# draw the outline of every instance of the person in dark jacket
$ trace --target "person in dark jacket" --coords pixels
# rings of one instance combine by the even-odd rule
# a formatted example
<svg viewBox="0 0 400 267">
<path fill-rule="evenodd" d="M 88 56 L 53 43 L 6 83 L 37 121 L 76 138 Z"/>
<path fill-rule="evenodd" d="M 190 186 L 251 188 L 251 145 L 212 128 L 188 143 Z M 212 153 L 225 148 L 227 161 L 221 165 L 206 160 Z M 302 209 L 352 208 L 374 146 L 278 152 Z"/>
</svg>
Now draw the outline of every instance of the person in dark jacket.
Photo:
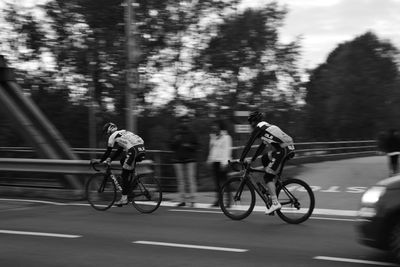
<svg viewBox="0 0 400 267">
<path fill-rule="evenodd" d="M 399 171 L 399 165 L 400 145 L 400 137 L 399 132 L 395 129 L 390 129 L 387 136 L 385 144 L 385 152 L 387 153 L 389 160 L 389 166 L 390 174 L 393 175 L 397 174 Z"/>
<path fill-rule="evenodd" d="M 180 202 L 177 206 L 186 206 L 187 202 L 191 202 L 191 206 L 194 206 L 195 200 L 195 195 L 197 191 L 196 171 L 197 161 L 197 151 L 199 146 L 197 134 L 191 129 L 189 123 L 190 119 L 187 115 L 180 118 L 180 124 L 173 136 L 170 145 L 171 150 L 174 151 L 173 161 L 178 183 L 178 189 L 180 196 Z"/>
</svg>

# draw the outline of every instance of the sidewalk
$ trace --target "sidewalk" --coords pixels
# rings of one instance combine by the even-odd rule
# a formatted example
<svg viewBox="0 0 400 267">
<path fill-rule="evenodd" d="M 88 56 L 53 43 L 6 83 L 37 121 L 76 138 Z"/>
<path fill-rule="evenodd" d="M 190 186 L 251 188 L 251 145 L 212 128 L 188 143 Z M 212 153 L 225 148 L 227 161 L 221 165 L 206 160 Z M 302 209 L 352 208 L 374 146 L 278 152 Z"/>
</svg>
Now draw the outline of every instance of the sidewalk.
<svg viewBox="0 0 400 267">
<path fill-rule="evenodd" d="M 198 192 L 195 194 L 195 198 L 194 203 L 210 204 L 210 205 L 214 203 L 216 200 L 216 193 L 214 192 Z M 180 194 L 176 192 L 164 192 L 163 195 L 163 201 L 175 202 L 177 203 L 181 202 Z"/>
<path fill-rule="evenodd" d="M 314 208 L 313 215 L 314 217 L 332 216 L 339 217 L 343 220 L 351 220 L 358 215 L 358 210 L 350 209 L 342 209 L 322 208 L 317 206 Z M 192 208 L 210 210 L 215 210 L 210 212 L 216 212 L 220 213 L 221 211 L 219 207 L 214 207 L 210 206 L 215 202 L 215 192 L 198 192 L 196 195 L 196 200 L 193 207 L 189 205 L 189 202 L 185 208 L 189 207 Z M 178 193 L 163 193 L 163 201 L 161 205 L 167 207 L 176 207 L 177 204 L 181 202 L 181 200 Z M 253 211 L 258 212 L 264 213 L 266 208 L 262 201 L 257 201 Z M 342 219 L 347 218 L 349 219 Z"/>
</svg>

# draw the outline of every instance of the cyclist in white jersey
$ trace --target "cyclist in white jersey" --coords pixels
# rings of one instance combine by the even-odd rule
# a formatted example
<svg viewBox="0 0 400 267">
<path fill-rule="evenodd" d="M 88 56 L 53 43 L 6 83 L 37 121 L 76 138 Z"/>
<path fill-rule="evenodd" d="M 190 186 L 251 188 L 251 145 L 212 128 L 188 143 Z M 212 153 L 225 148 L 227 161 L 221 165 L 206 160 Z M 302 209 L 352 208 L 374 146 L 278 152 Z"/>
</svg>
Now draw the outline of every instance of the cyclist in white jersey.
<svg viewBox="0 0 400 267">
<path fill-rule="evenodd" d="M 136 165 L 136 162 L 142 161 L 145 157 L 145 150 L 144 143 L 143 139 L 139 136 L 129 131 L 125 130 L 118 130 L 117 126 L 111 122 L 104 124 L 103 133 L 108 139 L 107 145 L 107 149 L 99 161 L 109 164 L 123 152 L 125 152 L 125 156 L 121 158 L 122 171 L 121 175 L 122 179 L 122 196 L 120 200 L 115 203 L 115 205 L 120 206 L 128 204 L 128 196 L 129 177 L 129 173 L 133 171 Z M 115 145 L 119 146 L 117 150 L 111 157 L 111 152 Z"/>
<path fill-rule="evenodd" d="M 248 120 L 253 129 L 254 129 L 240 157 L 240 161 L 244 162 L 245 158 L 254 143 L 259 137 L 262 141 L 252 158 L 251 163 L 262 153 L 267 146 L 270 148 L 268 153 L 264 154 L 261 159 L 265 169 L 264 179 L 268 187 L 272 200 L 272 204 L 270 208 L 266 210 L 265 214 L 269 214 L 276 210 L 281 208 L 281 205 L 277 199 L 276 188 L 274 180 L 280 169 L 284 159 L 287 155 L 294 156 L 294 143 L 292 138 L 284 132 L 276 125 L 272 125 L 263 120 L 263 116 L 260 112 L 256 111 L 249 114 Z"/>
</svg>

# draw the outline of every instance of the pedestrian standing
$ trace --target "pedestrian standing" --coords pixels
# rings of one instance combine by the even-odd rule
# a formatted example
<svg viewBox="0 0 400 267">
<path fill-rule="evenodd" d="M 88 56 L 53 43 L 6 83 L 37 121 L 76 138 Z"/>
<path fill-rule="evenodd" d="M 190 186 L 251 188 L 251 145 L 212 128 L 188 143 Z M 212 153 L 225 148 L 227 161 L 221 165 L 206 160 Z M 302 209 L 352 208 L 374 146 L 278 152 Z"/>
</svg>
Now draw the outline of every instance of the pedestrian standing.
<svg viewBox="0 0 400 267">
<path fill-rule="evenodd" d="M 393 175 L 397 174 L 399 171 L 399 165 L 400 145 L 400 137 L 399 132 L 395 129 L 390 129 L 387 136 L 385 144 L 386 152 L 388 156 L 389 162 L 389 166 L 390 174 Z"/>
<path fill-rule="evenodd" d="M 193 207 L 195 202 L 195 195 L 197 191 L 196 171 L 197 163 L 197 153 L 199 146 L 198 138 L 196 134 L 189 124 L 190 120 L 189 116 L 182 116 L 180 119 L 180 123 L 172 138 L 170 145 L 170 149 L 174 151 L 173 159 L 175 172 L 177 177 L 179 196 L 180 194 L 180 200 L 179 207 L 186 206 L 188 201 Z"/>
<path fill-rule="evenodd" d="M 232 150 L 232 138 L 228 133 L 224 121 L 218 120 L 213 123 L 212 128 L 210 135 L 209 150 L 209 154 L 207 159 L 207 163 L 209 163 L 212 171 L 215 184 L 216 200 L 212 206 L 216 207 L 219 206 L 220 200 L 220 192 L 223 184 L 227 179 L 228 166 L 228 162 L 231 158 Z"/>
</svg>

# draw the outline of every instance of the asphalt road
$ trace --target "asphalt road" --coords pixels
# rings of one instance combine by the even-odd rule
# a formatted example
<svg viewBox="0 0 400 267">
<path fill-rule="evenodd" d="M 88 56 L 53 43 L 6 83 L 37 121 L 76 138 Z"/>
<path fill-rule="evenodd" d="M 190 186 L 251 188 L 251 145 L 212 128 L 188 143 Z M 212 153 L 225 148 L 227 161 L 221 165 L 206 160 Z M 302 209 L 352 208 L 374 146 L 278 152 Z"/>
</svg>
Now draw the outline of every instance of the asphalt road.
<svg viewBox="0 0 400 267">
<path fill-rule="evenodd" d="M 356 243 L 355 220 L 348 217 L 313 217 L 301 225 L 288 225 L 277 217 L 267 216 L 260 212 L 255 212 L 243 221 L 233 221 L 224 216 L 218 209 L 199 209 L 164 207 L 149 215 L 137 213 L 132 206 L 113 208 L 105 212 L 96 211 L 85 205 L 61 205 L 0 200 L 0 267 L 27 266 L 114 266 L 292 266 L 396 266 L 385 253 L 364 247 Z"/>
<path fill-rule="evenodd" d="M 233 221 L 224 216 L 219 209 L 211 209 L 206 205 L 198 205 L 194 208 L 174 208 L 164 202 L 162 207 L 153 214 L 140 214 L 131 206 L 111 209 L 105 212 L 96 211 L 85 203 L 69 203 L 0 199 L 0 267 L 27 266 L 31 267 L 94 266 L 100 267 L 137 266 L 265 266 L 397 266 L 385 252 L 366 247 L 357 243 L 356 222 L 355 216 L 362 193 L 370 186 L 380 179 L 385 177 L 386 162 L 384 157 L 368 157 L 364 158 L 302 165 L 298 177 L 305 180 L 313 187 L 316 198 L 316 208 L 313 216 L 302 225 L 290 225 L 282 221 L 277 216 L 264 216 L 262 207 L 258 207 L 249 217 L 242 221 Z M 203 194 L 202 200 L 213 201 L 214 193 Z"/>
</svg>

